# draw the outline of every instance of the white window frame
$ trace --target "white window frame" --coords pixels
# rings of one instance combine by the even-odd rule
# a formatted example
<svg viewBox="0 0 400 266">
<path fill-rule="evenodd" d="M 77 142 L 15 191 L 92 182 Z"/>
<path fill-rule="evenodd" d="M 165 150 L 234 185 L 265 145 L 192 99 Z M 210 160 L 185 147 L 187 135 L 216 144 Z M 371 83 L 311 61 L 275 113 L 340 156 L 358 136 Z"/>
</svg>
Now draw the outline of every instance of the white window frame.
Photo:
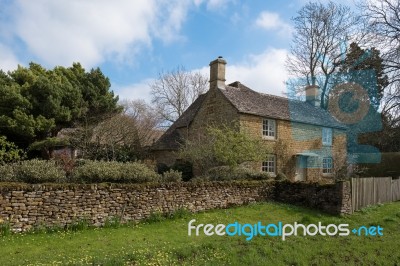
<svg viewBox="0 0 400 266">
<path fill-rule="evenodd" d="M 332 128 L 324 128 L 326 127 L 322 128 L 322 145 L 325 146 L 332 146 L 332 142 L 333 132 Z"/>
<path fill-rule="evenodd" d="M 262 123 L 262 134 L 263 138 L 271 139 L 275 139 L 276 137 L 276 121 L 272 119 L 263 118 Z"/>
<path fill-rule="evenodd" d="M 331 157 L 323 157 L 322 164 L 322 173 L 328 175 L 333 174 L 333 158 Z"/>
<path fill-rule="evenodd" d="M 266 161 L 263 161 L 262 164 L 261 169 L 262 171 L 272 175 L 274 176 L 276 173 L 276 165 L 277 167 L 276 159 L 276 155 L 272 154 L 269 154 L 266 159 Z"/>
</svg>

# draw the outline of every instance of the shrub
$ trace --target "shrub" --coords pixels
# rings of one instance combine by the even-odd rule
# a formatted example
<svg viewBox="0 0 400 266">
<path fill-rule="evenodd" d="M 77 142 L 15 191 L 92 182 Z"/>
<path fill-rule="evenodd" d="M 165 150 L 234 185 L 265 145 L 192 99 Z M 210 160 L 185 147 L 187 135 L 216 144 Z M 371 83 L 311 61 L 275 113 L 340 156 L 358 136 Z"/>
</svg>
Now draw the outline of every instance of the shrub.
<svg viewBox="0 0 400 266">
<path fill-rule="evenodd" d="M 54 158 L 57 164 L 58 165 L 63 169 L 66 174 L 67 177 L 69 177 L 72 173 L 74 169 L 76 163 L 74 158 L 71 158 L 70 154 L 69 154 L 65 151 L 61 153 L 54 156 Z"/>
<path fill-rule="evenodd" d="M 178 182 L 182 181 L 182 173 L 178 171 L 172 170 L 172 169 L 168 171 L 163 173 L 161 181 L 164 182 Z"/>
<path fill-rule="evenodd" d="M 186 140 L 179 150 L 179 156 L 193 163 L 195 162 L 197 170 L 202 174 L 206 174 L 208 169 L 217 165 L 226 165 L 232 167 L 237 167 L 244 162 L 253 161 L 260 161 L 266 158 L 266 157 L 271 151 L 270 145 L 265 143 L 261 138 L 256 138 L 244 132 L 239 130 L 239 124 L 232 123 L 234 124 L 223 124 L 206 127 L 204 134 L 200 134 L 197 138 L 190 140 Z"/>
<path fill-rule="evenodd" d="M 91 160 L 96 160 L 126 162 L 131 162 L 137 160 L 139 156 L 137 148 L 133 147 L 130 145 L 123 145 L 107 143 L 103 144 L 94 143 L 90 143 L 84 147 L 85 154 L 85 158 Z"/>
<path fill-rule="evenodd" d="M 267 180 L 271 178 L 269 174 L 265 172 L 252 170 L 253 169 L 243 168 L 238 168 L 236 171 L 237 180 L 238 179 L 257 180 Z"/>
<path fill-rule="evenodd" d="M 86 161 L 81 163 L 81 165 L 75 168 L 72 176 L 72 180 L 87 183 L 107 182 L 122 183 L 139 183 L 157 181 L 159 180 L 159 175 L 145 165 L 137 162 L 132 162 L 126 163 L 111 161 L 113 162 L 93 161 Z"/>
<path fill-rule="evenodd" d="M 0 181 L 5 182 L 16 181 L 16 177 L 13 165 L 9 164 L 4 164 L 6 165 L 0 165 Z"/>
<path fill-rule="evenodd" d="M 284 173 L 280 172 L 276 175 L 275 180 L 280 181 L 288 180 L 287 179 L 287 177 Z"/>
<path fill-rule="evenodd" d="M 210 168 L 207 172 L 207 174 L 210 178 L 210 180 L 216 180 L 220 181 L 225 180 L 230 180 L 234 179 L 233 173 L 233 169 L 231 167 L 227 166 L 218 166 L 216 167 Z"/>
<path fill-rule="evenodd" d="M 158 175 L 159 174 L 163 174 L 165 172 L 170 170 L 170 166 L 169 168 L 166 164 L 162 163 L 158 163 L 156 166 Z"/>
<path fill-rule="evenodd" d="M 238 167 L 234 168 L 227 166 L 217 166 L 219 167 L 214 167 L 210 169 L 209 169 L 207 173 L 211 180 L 223 181 L 224 180 L 265 180 L 270 178 L 269 174 L 268 174 L 264 172 L 255 171 L 247 168 L 242 167 Z"/>
<path fill-rule="evenodd" d="M 7 141 L 7 138 L 4 136 L 0 136 L 0 164 L 15 162 L 20 160 L 24 158 L 25 157 L 25 153 L 20 149 L 12 142 Z"/>
<path fill-rule="evenodd" d="M 30 160 L 20 162 L 22 163 L 17 163 L 13 165 L 14 170 L 16 178 L 16 181 L 20 181 L 28 183 L 34 183 L 57 182 L 64 182 L 66 179 L 65 172 L 61 168 L 56 165 L 55 161 L 49 161 L 34 159 Z"/>
<path fill-rule="evenodd" d="M 182 180 L 184 181 L 188 181 L 193 178 L 193 164 L 187 161 L 177 161 L 172 167 L 173 170 L 176 170 L 182 173 Z"/>
</svg>

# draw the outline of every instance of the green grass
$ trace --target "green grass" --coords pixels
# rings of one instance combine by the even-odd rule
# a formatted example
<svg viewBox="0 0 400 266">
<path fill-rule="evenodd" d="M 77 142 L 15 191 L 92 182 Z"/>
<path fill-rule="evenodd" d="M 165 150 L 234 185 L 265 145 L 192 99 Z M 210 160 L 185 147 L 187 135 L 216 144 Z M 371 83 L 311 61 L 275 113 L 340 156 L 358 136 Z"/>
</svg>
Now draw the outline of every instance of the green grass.
<svg viewBox="0 0 400 266">
<path fill-rule="evenodd" d="M 120 226 L 98 229 L 88 229 L 48 233 L 14 234 L 0 237 L 0 265 L 400 265 L 400 202 L 366 208 L 352 216 L 339 217 L 327 215 L 316 211 L 284 204 L 272 203 L 263 203 L 222 210 L 216 210 L 192 215 L 182 211 L 168 219 L 162 218 L 155 214 L 145 223 L 128 226 Z M 256 236 L 250 241 L 246 241 L 244 236 L 229 237 L 225 236 L 188 236 L 187 230 L 188 222 L 192 219 L 196 219 L 196 224 L 203 223 L 231 223 L 237 221 L 241 223 L 255 223 L 259 221 L 266 223 L 275 223 L 279 221 L 287 223 L 301 222 L 305 224 L 321 222 L 325 224 L 349 223 L 351 228 L 363 225 L 381 225 L 384 229 L 384 235 L 379 237 L 350 235 L 345 237 L 313 236 L 292 236 L 283 241 L 278 237 L 268 237 Z"/>
</svg>

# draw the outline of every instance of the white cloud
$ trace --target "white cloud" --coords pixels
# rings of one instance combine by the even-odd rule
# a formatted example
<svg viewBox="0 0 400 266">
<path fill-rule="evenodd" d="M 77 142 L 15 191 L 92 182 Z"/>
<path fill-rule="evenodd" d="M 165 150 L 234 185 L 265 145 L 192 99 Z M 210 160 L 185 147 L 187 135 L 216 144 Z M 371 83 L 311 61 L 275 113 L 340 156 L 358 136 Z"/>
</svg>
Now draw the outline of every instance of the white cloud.
<svg viewBox="0 0 400 266">
<path fill-rule="evenodd" d="M 144 99 L 147 103 L 151 103 L 150 84 L 155 80 L 150 78 L 149 79 L 145 79 L 137 83 L 122 86 L 115 84 L 112 85 L 112 90 L 113 90 L 115 94 L 119 95 L 119 101 L 126 100 Z"/>
<path fill-rule="evenodd" d="M 227 4 L 229 4 L 230 0 L 209 0 L 207 4 L 207 8 L 211 10 L 213 10 L 226 7 Z"/>
<path fill-rule="evenodd" d="M 230 2 L 232 2 L 232 0 L 194 0 L 194 4 L 197 6 L 201 5 L 201 4 L 205 3 L 208 10 L 212 10 L 215 11 L 221 9 L 225 9 Z"/>
<path fill-rule="evenodd" d="M 73 61 L 80 61 L 86 66 L 92 66 L 100 63 L 108 57 L 115 57 L 122 58 L 130 55 L 130 45 L 135 44 L 149 44 L 150 40 L 149 33 L 149 25 L 154 18 L 152 1 L 119 1 L 118 5 L 113 2 L 103 0 L 97 1 L 54 1 L 50 0 L 28 1 L 19 0 L 17 4 L 14 20 L 15 34 L 24 41 L 31 52 L 37 57 L 50 64 L 69 64 Z"/>
<path fill-rule="evenodd" d="M 14 70 L 17 68 L 18 64 L 20 64 L 16 57 L 13 53 L 13 51 L 6 46 L 0 43 L 0 69 L 4 71 Z"/>
<path fill-rule="evenodd" d="M 184 1 L 148 0 L 121 0 L 117 1 L 101 0 L 61 0 L 57 1 L 49 0 L 26 1 L 22 0 L 17 0 L 9 10 L 14 11 L 8 15 L 7 23 L 2 22 L 1 27 L 6 27 L 14 34 L 14 38 L 22 41 L 32 55 L 44 63 L 52 65 L 68 65 L 75 61 L 79 61 L 86 67 L 96 66 L 107 60 L 114 61 L 132 62 L 135 55 L 145 47 L 151 47 L 153 38 L 158 38 L 166 42 L 180 40 L 179 32 L 187 14 L 191 2 Z"/>
<path fill-rule="evenodd" d="M 283 96 L 282 92 L 286 92 L 286 88 L 284 83 L 288 78 L 285 66 L 285 62 L 287 55 L 287 50 L 283 49 L 268 48 L 262 54 L 252 55 L 248 56 L 245 61 L 231 65 L 227 62 L 226 76 L 227 84 L 236 81 L 238 81 L 256 91 L 271 94 Z"/>
<path fill-rule="evenodd" d="M 293 30 L 290 24 L 287 23 L 283 21 L 280 17 L 278 13 L 269 12 L 267 11 L 262 11 L 256 20 L 255 24 L 260 27 L 266 30 L 276 30 L 283 35 L 287 36 L 291 34 Z"/>
<path fill-rule="evenodd" d="M 153 28 L 155 35 L 161 39 L 166 42 L 170 42 L 182 39 L 183 38 L 179 34 L 182 25 L 186 18 L 187 13 L 190 5 L 190 1 L 182 1 L 177 0 L 173 1 L 164 1 L 169 4 L 164 4 L 162 9 L 158 16 L 158 20 L 163 22 L 161 23 L 155 23 Z"/>
<path fill-rule="evenodd" d="M 227 78 L 226 84 L 238 81 L 256 91 L 275 95 L 284 96 L 283 92 L 286 92 L 286 88 L 284 82 L 289 78 L 285 69 L 285 62 L 288 52 L 287 50 L 281 49 L 269 48 L 260 54 L 247 56 L 244 61 L 232 64 L 227 59 L 226 80 Z M 119 95 L 120 100 L 127 99 L 143 99 L 150 104 L 151 100 L 150 89 L 149 85 L 154 79 L 149 78 L 135 84 L 124 86 L 113 86 L 112 88 L 115 93 Z M 209 75 L 209 66 L 205 66 L 201 68 L 190 70 L 193 72 L 199 72 L 208 77 Z"/>
<path fill-rule="evenodd" d="M 227 58 L 226 73 L 226 84 L 229 84 L 233 82 L 238 81 L 252 89 L 258 92 L 266 93 L 281 96 L 285 96 L 286 88 L 284 83 L 288 78 L 288 77 L 285 67 L 285 61 L 287 57 L 288 51 L 284 49 L 267 48 L 263 53 L 249 55 L 241 62 L 231 64 Z M 205 67 L 193 71 L 199 71 L 203 74 L 209 76 L 209 67 Z"/>
</svg>

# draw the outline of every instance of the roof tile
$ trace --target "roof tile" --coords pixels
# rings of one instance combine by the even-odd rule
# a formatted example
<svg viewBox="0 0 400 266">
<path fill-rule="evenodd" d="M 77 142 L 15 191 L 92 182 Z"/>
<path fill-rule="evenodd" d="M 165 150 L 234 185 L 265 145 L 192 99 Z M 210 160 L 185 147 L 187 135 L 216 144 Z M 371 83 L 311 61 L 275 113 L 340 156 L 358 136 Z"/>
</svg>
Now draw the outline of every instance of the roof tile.
<svg viewBox="0 0 400 266">
<path fill-rule="evenodd" d="M 313 106 L 305 101 L 293 100 L 283 97 L 267 94 L 257 92 L 252 90 L 239 82 L 235 82 L 220 90 L 232 104 L 242 113 L 251 114 L 265 117 L 298 122 L 322 126 L 345 129 L 346 127 L 340 123 L 327 111 L 321 108 Z"/>
</svg>

